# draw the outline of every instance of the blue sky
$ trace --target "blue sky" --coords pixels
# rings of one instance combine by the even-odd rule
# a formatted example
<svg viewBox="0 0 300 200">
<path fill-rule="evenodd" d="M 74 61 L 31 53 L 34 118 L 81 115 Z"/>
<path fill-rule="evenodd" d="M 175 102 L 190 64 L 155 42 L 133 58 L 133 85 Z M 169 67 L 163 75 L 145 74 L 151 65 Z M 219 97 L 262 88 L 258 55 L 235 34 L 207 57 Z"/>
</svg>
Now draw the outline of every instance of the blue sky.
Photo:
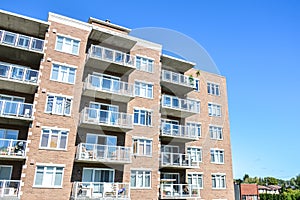
<svg viewBox="0 0 300 200">
<path fill-rule="evenodd" d="M 299 150 L 300 132 L 296 125 L 300 123 L 300 92 L 299 88 L 300 84 L 300 2 L 296 0 L 280 0 L 276 1 L 268 0 L 223 1 L 219 0 L 171 1 L 161 1 L 157 0 L 147 1 L 103 1 L 99 0 L 77 1 L 66 0 L 62 1 L 54 0 L 37 1 L 31 0 L 22 1 L 10 0 L 1 0 L 0 5 L 1 9 L 40 19 L 46 20 L 48 11 L 53 12 L 84 21 L 87 21 L 90 16 L 101 19 L 108 19 L 112 22 L 132 29 L 146 27 L 159 27 L 172 29 L 187 35 L 195 40 L 206 49 L 217 65 L 222 75 L 227 76 L 230 118 L 231 122 L 231 135 L 233 156 L 234 178 L 241 178 L 246 172 L 251 176 L 273 176 L 284 179 L 290 178 L 300 173 L 300 159 Z"/>
</svg>

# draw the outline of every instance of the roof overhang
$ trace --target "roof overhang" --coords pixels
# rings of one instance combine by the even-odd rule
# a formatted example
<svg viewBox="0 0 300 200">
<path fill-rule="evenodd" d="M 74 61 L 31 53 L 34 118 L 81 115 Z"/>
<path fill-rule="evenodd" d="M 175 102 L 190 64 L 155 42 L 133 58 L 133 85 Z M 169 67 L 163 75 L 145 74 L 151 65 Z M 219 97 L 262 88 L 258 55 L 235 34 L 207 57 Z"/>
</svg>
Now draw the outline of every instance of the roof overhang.
<svg viewBox="0 0 300 200">
<path fill-rule="evenodd" d="M 161 57 L 161 61 L 164 69 L 169 69 L 178 71 L 183 73 L 192 68 L 196 65 L 195 63 L 181 59 L 171 56 L 163 54 Z"/>
</svg>

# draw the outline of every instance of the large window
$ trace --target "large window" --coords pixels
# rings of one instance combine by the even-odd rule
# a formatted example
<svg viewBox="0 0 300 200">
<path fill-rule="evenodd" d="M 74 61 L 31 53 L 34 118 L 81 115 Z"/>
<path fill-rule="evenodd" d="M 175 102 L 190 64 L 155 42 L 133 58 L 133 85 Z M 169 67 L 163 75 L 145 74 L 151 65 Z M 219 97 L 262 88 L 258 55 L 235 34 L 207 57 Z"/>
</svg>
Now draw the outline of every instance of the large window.
<svg viewBox="0 0 300 200">
<path fill-rule="evenodd" d="M 53 129 L 47 128 L 43 128 L 42 131 L 42 133 L 40 145 L 41 148 L 47 148 L 52 149 L 65 150 L 67 149 L 67 145 L 68 131 L 66 130 Z"/>
<path fill-rule="evenodd" d="M 202 148 L 192 147 L 188 147 L 187 150 L 187 152 L 190 156 L 193 162 L 202 162 Z"/>
<path fill-rule="evenodd" d="M 56 50 L 72 54 L 78 55 L 79 51 L 80 42 L 77 40 L 76 40 L 69 38 L 61 36 L 57 36 L 56 45 Z"/>
<path fill-rule="evenodd" d="M 151 72 L 152 74 L 153 70 L 154 61 L 150 59 L 138 56 L 136 58 L 136 69 L 139 70 L 149 72 Z"/>
<path fill-rule="evenodd" d="M 151 156 L 152 154 L 152 140 L 142 139 L 133 139 L 133 153 L 134 155 L 145 156 Z"/>
<path fill-rule="evenodd" d="M 211 139 L 222 140 L 223 138 L 223 129 L 221 127 L 213 126 L 209 126 L 209 130 L 210 136 Z"/>
<path fill-rule="evenodd" d="M 48 94 L 47 99 L 46 107 L 46 111 L 44 112 L 48 113 L 60 115 L 71 115 L 71 110 L 72 98 L 65 97 L 53 95 Z"/>
<path fill-rule="evenodd" d="M 151 84 L 146 83 L 142 82 L 135 81 L 135 96 L 137 96 L 147 98 L 153 98 L 153 85 Z"/>
<path fill-rule="evenodd" d="M 210 94 L 218 96 L 220 95 L 220 89 L 218 84 L 211 83 L 207 83 L 207 90 L 208 94 Z"/>
<path fill-rule="evenodd" d="M 199 187 L 199 188 L 203 188 L 203 174 L 201 173 L 188 173 L 188 184 L 195 185 Z"/>
<path fill-rule="evenodd" d="M 216 104 L 208 103 L 208 108 L 209 116 L 215 116 L 220 117 L 221 115 L 221 106 Z"/>
<path fill-rule="evenodd" d="M 212 188 L 215 189 L 225 189 L 226 187 L 226 178 L 225 180 L 226 175 L 224 174 L 212 174 Z"/>
<path fill-rule="evenodd" d="M 83 168 L 82 182 L 103 182 L 110 183 L 114 182 L 114 176 L 115 172 L 114 169 L 102 168 Z"/>
<path fill-rule="evenodd" d="M 18 139 L 18 135 L 19 131 L 18 130 L 4 129 L 0 129 L 0 139 L 14 139 L 14 140 Z"/>
<path fill-rule="evenodd" d="M 60 187 L 58 188 L 62 187 L 63 175 L 64 167 L 54 166 L 37 166 L 35 176 L 34 186 L 39 187 Z"/>
<path fill-rule="evenodd" d="M 224 150 L 220 149 L 211 149 L 211 162 L 213 163 L 220 164 L 224 164 Z"/>
<path fill-rule="evenodd" d="M 201 135 L 201 124 L 198 123 L 188 122 L 186 124 L 188 127 L 189 132 L 190 130 L 191 135 L 194 135 L 199 137 L 200 139 Z"/>
<path fill-rule="evenodd" d="M 55 64 L 53 64 L 51 74 L 51 80 L 53 80 L 61 82 L 74 84 L 75 82 L 76 69 L 71 67 Z"/>
<path fill-rule="evenodd" d="M 130 181 L 132 189 L 133 188 L 151 188 L 151 173 L 150 171 L 140 170 L 131 170 L 131 181 Z"/>
<path fill-rule="evenodd" d="M 134 109 L 134 124 L 137 125 L 151 126 L 152 124 L 152 111 L 140 109 Z"/>
</svg>

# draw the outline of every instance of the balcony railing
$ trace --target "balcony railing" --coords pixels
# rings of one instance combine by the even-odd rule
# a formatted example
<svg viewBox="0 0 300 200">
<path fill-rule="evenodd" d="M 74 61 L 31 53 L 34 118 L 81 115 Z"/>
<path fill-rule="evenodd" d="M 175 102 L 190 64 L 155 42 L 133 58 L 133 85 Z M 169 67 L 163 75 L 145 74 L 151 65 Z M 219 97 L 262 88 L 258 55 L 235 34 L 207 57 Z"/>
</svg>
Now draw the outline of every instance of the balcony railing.
<svg viewBox="0 0 300 200">
<path fill-rule="evenodd" d="M 96 144 L 80 143 L 77 148 L 77 150 L 76 159 L 81 160 L 93 161 L 100 162 L 108 162 L 113 163 L 111 162 L 122 163 L 130 163 L 131 161 L 131 148 L 129 147 L 115 146 L 102 145 Z"/>
<path fill-rule="evenodd" d="M 20 198 L 21 182 L 20 180 L 0 180 L 0 198 L 7 199 L 11 199 Z"/>
<path fill-rule="evenodd" d="M 115 50 L 99 46 L 95 45 L 91 45 L 88 56 L 108 62 L 116 63 L 117 64 L 126 66 L 135 67 L 135 56 L 128 54 Z"/>
<path fill-rule="evenodd" d="M 196 198 L 200 198 L 200 190 L 198 186 L 197 185 L 185 184 L 161 184 L 160 187 L 160 195 L 161 199 L 177 199 Z"/>
<path fill-rule="evenodd" d="M 190 126 L 186 126 L 182 125 L 174 124 L 166 122 L 162 122 L 161 127 L 161 134 L 162 136 L 177 137 L 189 139 L 198 139 L 198 129 Z"/>
<path fill-rule="evenodd" d="M 13 118 L 15 117 L 20 118 L 26 118 L 31 119 L 32 117 L 32 111 L 33 105 L 31 104 L 18 102 L 12 101 L 0 100 L 0 116 L 4 117 Z"/>
<path fill-rule="evenodd" d="M 200 113 L 200 102 L 198 101 L 187 99 L 181 99 L 175 96 L 165 95 L 163 95 L 163 107 L 165 107 L 177 110 L 190 112 L 195 113 Z"/>
<path fill-rule="evenodd" d="M 86 86 L 84 87 L 89 88 L 91 88 L 95 90 L 112 93 L 120 95 L 124 95 L 128 96 L 133 97 L 133 85 L 118 80 L 114 80 L 112 79 L 99 76 L 92 75 L 88 75 L 88 76 L 85 81 Z"/>
<path fill-rule="evenodd" d="M 12 156 L 17 157 L 25 157 L 26 155 L 26 151 L 27 141 L 23 140 L 2 139 L 1 139 L 0 140 L 0 157 L 8 157 Z"/>
<path fill-rule="evenodd" d="M 103 125 L 116 127 L 123 128 L 129 128 L 129 129 L 133 128 L 133 125 L 132 114 L 123 113 L 105 110 L 90 108 L 84 108 L 84 109 L 81 113 L 81 123 L 85 123 L 99 125 Z"/>
<path fill-rule="evenodd" d="M 162 70 L 162 81 L 170 82 L 171 83 L 181 85 L 187 87 L 194 88 L 195 86 L 195 79 L 192 77 L 191 77 L 181 74 L 166 70 Z"/>
<path fill-rule="evenodd" d="M 189 154 L 173 153 L 165 152 L 161 152 L 161 166 L 164 167 L 171 167 L 188 168 L 195 168 L 199 166 L 197 162 L 193 162 L 190 155 Z"/>
<path fill-rule="evenodd" d="M 24 49 L 26 49 L 39 52 L 43 52 L 44 48 L 44 40 L 19 34 L 3 30 L 0 30 L 0 43 L 5 45 L 12 46 Z"/>
<path fill-rule="evenodd" d="M 0 78 L 8 79 L 9 80 L 18 81 L 26 83 L 32 83 L 36 84 L 38 80 L 38 77 L 39 73 L 37 70 L 33 70 L 22 66 L 19 66 L 7 63 L 0 62 Z"/>
<path fill-rule="evenodd" d="M 74 182 L 72 192 L 72 199 L 76 200 L 77 199 L 106 199 L 112 199 L 129 200 L 130 198 L 130 188 L 129 183 L 113 183 L 93 182 Z"/>
</svg>

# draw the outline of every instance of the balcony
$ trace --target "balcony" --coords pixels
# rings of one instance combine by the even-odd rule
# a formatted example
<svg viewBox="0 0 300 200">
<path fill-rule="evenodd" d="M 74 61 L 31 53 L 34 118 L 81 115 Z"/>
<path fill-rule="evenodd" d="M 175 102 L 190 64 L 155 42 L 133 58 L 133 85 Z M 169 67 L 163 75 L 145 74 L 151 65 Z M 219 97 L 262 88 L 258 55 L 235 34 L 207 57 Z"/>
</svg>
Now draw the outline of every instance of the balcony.
<svg viewBox="0 0 300 200">
<path fill-rule="evenodd" d="M 0 180 L 0 199 L 7 199 L 11 200 L 20 199 L 21 185 L 21 181 L 19 180 Z"/>
<path fill-rule="evenodd" d="M 166 122 L 162 122 L 161 127 L 161 136 L 164 137 L 169 138 L 173 141 L 174 139 L 178 139 L 178 141 L 182 141 L 184 142 L 187 140 L 198 140 L 198 131 L 197 129 L 190 126 L 186 126 L 182 125 L 174 124 Z"/>
<path fill-rule="evenodd" d="M 21 160 L 26 158 L 26 151 L 27 141 L 23 140 L 4 139 L 0 139 L 0 159 L 21 159 Z"/>
<path fill-rule="evenodd" d="M 168 184 L 164 183 L 160 185 L 160 199 L 191 199 L 200 198 L 200 190 L 198 186 L 197 185 L 183 184 Z"/>
<path fill-rule="evenodd" d="M 200 102 L 198 101 L 187 99 L 181 99 L 175 96 L 166 95 L 162 95 L 162 112 L 164 115 L 173 116 L 181 118 L 185 118 L 200 112 Z"/>
<path fill-rule="evenodd" d="M 170 71 L 164 70 L 162 70 L 162 74 L 161 85 L 168 91 L 170 91 L 176 94 L 180 94 L 181 95 L 186 94 L 189 92 L 193 91 L 195 87 L 195 79 L 192 77 Z"/>
<path fill-rule="evenodd" d="M 16 92 L 27 93 L 33 94 L 35 91 L 38 85 L 38 77 L 39 73 L 37 70 L 33 70 L 25 67 L 11 64 L 7 63 L 0 62 L 0 84 L 2 87 L 2 89 L 8 90 Z"/>
<path fill-rule="evenodd" d="M 86 61 L 86 66 L 90 66 L 90 67 L 102 69 L 102 70 L 123 75 L 124 74 L 135 69 L 135 56 L 128 54 L 115 50 L 99 46 L 93 45 L 91 45 L 90 49 L 89 49 Z"/>
<path fill-rule="evenodd" d="M 199 166 L 200 165 L 196 162 L 195 161 L 194 163 L 189 154 L 173 153 L 165 152 L 161 152 L 161 164 L 160 166 L 164 168 L 182 168 L 186 169 L 191 168 L 198 168 Z"/>
<path fill-rule="evenodd" d="M 103 130 L 121 132 L 126 132 L 133 129 L 133 125 L 132 114 L 123 113 L 105 110 L 89 108 L 84 108 L 82 112 L 81 111 L 80 127 L 87 128 L 99 129 L 101 127 Z"/>
<path fill-rule="evenodd" d="M 33 63 L 33 64 L 38 66 L 43 56 L 44 46 L 44 40 L 19 34 L 17 33 L 9 32 L 4 30 L 0 30 L 0 53 L 1 57 L 3 57 L 9 60 L 15 60 L 27 63 Z"/>
<path fill-rule="evenodd" d="M 103 77 L 102 76 L 88 75 L 88 76 L 85 81 L 84 86 L 84 90 L 83 95 L 84 95 L 96 98 L 105 99 L 109 99 L 107 100 L 122 102 L 127 103 L 134 98 L 133 91 L 133 85 L 121 81 Z"/>
<path fill-rule="evenodd" d="M 80 143 L 77 148 L 76 159 L 77 161 L 86 162 L 99 162 L 107 164 L 122 164 L 131 163 L 131 148 L 129 147 L 117 146 L 113 146 L 94 144 Z"/>
<path fill-rule="evenodd" d="M 130 188 L 129 183 L 114 183 L 92 182 L 74 182 L 73 186 L 71 199 L 74 200 L 90 200 L 99 199 L 103 200 L 107 199 L 122 200 L 130 200 Z"/>
<path fill-rule="evenodd" d="M 12 101 L 0 100 L 0 118 L 2 118 L 1 122 L 8 124 L 25 124 L 21 122 L 31 121 L 33 120 L 32 116 L 32 112 L 33 104 L 31 104 L 19 102 Z"/>
</svg>

